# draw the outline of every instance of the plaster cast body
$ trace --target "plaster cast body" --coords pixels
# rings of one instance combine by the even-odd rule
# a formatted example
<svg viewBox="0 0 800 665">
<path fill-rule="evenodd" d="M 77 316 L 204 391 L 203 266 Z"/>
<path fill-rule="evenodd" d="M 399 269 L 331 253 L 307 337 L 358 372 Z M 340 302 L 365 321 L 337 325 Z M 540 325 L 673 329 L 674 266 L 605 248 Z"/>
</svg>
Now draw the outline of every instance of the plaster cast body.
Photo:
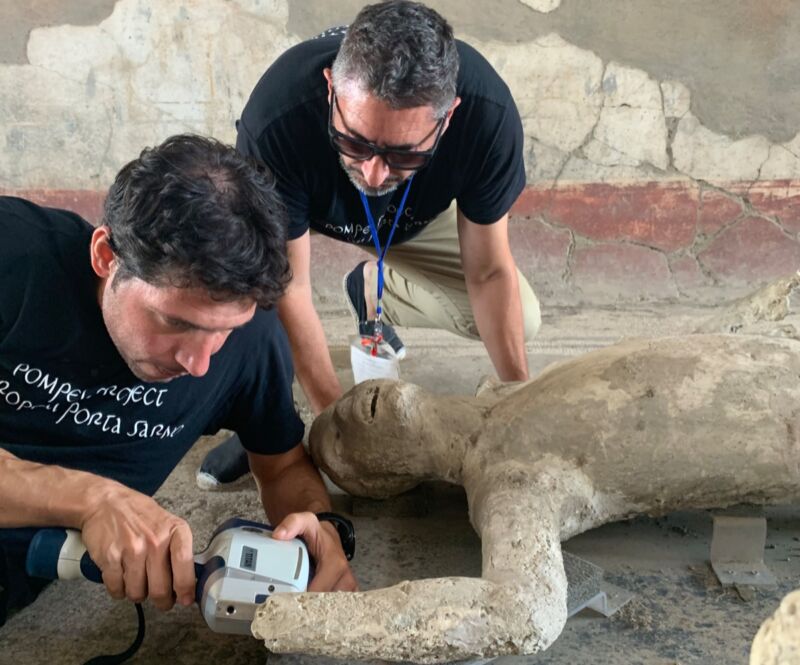
<svg viewBox="0 0 800 665">
<path fill-rule="evenodd" d="M 313 457 L 337 484 L 353 494 L 379 498 L 394 495 L 429 479 L 441 479 L 465 486 L 471 521 L 482 540 L 482 578 L 445 578 L 403 582 L 390 588 L 350 594 L 332 593 L 272 596 L 258 612 L 252 630 L 272 651 L 323 654 L 349 660 L 375 658 L 433 663 L 484 656 L 533 653 L 548 647 L 559 636 L 566 619 L 566 581 L 559 542 L 593 527 L 641 513 L 658 514 L 680 509 L 724 506 L 740 502 L 784 503 L 800 497 L 800 342 L 789 339 L 726 335 L 693 336 L 629 341 L 552 366 L 510 394 L 492 390 L 477 397 L 438 397 L 403 382 L 370 382 L 356 386 L 315 421 L 310 438 Z"/>
<path fill-rule="evenodd" d="M 792 665 L 800 662 L 800 590 L 795 590 L 787 595 L 773 615 L 764 621 L 753 642 L 749 661 L 750 665 Z"/>
</svg>

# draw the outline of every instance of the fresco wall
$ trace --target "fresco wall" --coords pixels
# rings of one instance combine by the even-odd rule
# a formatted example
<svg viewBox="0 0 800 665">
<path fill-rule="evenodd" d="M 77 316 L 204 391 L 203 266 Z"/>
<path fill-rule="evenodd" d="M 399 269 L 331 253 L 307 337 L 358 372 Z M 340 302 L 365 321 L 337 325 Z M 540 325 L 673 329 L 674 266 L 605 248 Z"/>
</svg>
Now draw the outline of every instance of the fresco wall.
<svg viewBox="0 0 800 665">
<path fill-rule="evenodd" d="M 481 50 L 510 85 L 524 121 L 528 186 L 513 209 L 511 231 L 515 256 L 546 305 L 604 304 L 675 301 L 709 304 L 732 297 L 800 267 L 800 48 L 800 7 L 786 0 L 769 3 L 668 0 L 499 0 L 495 2 L 433 0 L 429 3 L 451 20 L 458 36 Z M 353 0 L 126 0 L 71 3 L 60 0 L 0 9 L 0 190 L 75 210 L 97 222 L 104 192 L 118 169 L 142 149 L 178 132 L 195 131 L 234 142 L 234 122 L 262 71 L 286 48 L 333 25 L 346 24 L 364 3 Z M 316 282 L 321 303 L 336 307 L 337 276 L 359 255 L 315 237 Z"/>
</svg>

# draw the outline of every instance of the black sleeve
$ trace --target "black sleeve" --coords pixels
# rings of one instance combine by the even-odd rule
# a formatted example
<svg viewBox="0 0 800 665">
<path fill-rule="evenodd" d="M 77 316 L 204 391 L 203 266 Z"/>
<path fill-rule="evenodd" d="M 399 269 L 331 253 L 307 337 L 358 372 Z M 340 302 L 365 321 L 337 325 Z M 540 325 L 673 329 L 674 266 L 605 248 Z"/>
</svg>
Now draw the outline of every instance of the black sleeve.
<svg viewBox="0 0 800 665">
<path fill-rule="evenodd" d="M 19 214 L 21 207 L 14 199 L 0 197 L 0 349 L 18 318 L 26 292 L 29 275 L 30 262 L 26 258 L 32 249 L 31 244 L 32 240 L 27 236 L 28 221 Z"/>
<path fill-rule="evenodd" d="M 309 228 L 309 203 L 308 188 L 304 180 L 304 174 L 298 172 L 295 156 L 287 138 L 288 127 L 285 131 L 278 127 L 270 126 L 268 130 L 264 130 L 258 138 L 252 136 L 243 117 L 237 123 L 237 137 L 236 148 L 241 154 L 255 158 L 268 166 L 275 176 L 277 189 L 289 214 L 288 239 L 292 240 L 301 237 Z M 281 122 L 276 120 L 273 125 Z"/>
<path fill-rule="evenodd" d="M 13 280 L 13 273 L 11 263 L 11 258 L 6 248 L 9 246 L 10 233 L 0 211 L 0 285 L 3 285 L 0 289 L 0 350 L 2 348 L 14 317 L 13 312 L 15 308 L 12 295 L 20 290 Z"/>
<path fill-rule="evenodd" d="M 222 426 L 236 432 L 247 450 L 260 454 L 277 454 L 287 452 L 303 440 L 304 426 L 295 409 L 292 391 L 293 369 L 289 344 L 275 311 L 258 310 L 252 325 L 248 325 L 244 348 L 248 349 L 241 372 L 241 387 L 235 396 Z"/>
<path fill-rule="evenodd" d="M 524 188 L 526 183 L 523 153 L 524 138 L 521 120 L 515 104 L 510 97 L 502 109 L 493 105 L 492 112 L 485 113 L 480 128 L 481 135 L 478 144 L 482 140 L 487 146 L 482 164 L 471 172 L 465 187 L 457 198 L 458 206 L 468 219 L 478 224 L 490 224 L 495 222 L 508 212 Z"/>
</svg>

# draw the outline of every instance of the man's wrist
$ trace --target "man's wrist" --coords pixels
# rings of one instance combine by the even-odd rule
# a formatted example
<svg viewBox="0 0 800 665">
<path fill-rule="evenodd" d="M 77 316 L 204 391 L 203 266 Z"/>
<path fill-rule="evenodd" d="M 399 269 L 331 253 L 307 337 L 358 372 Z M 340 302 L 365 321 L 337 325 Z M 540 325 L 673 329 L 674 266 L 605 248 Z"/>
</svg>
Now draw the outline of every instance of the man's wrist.
<svg viewBox="0 0 800 665">
<path fill-rule="evenodd" d="M 329 406 L 336 401 L 342 396 L 343 391 L 337 377 L 333 377 L 329 385 L 321 387 L 316 384 L 313 388 L 314 392 L 313 395 L 308 395 L 310 404 L 315 417 L 319 415 Z"/>
<path fill-rule="evenodd" d="M 75 517 L 71 520 L 76 528 L 82 529 L 83 525 L 104 506 L 117 502 L 132 490 L 116 481 L 87 473 L 88 478 L 82 494 L 85 499 L 76 506 Z"/>
<path fill-rule="evenodd" d="M 529 378 L 529 373 L 527 368 L 514 368 L 503 373 L 503 375 L 498 374 L 502 382 L 506 383 L 510 382 L 527 381 Z"/>
</svg>

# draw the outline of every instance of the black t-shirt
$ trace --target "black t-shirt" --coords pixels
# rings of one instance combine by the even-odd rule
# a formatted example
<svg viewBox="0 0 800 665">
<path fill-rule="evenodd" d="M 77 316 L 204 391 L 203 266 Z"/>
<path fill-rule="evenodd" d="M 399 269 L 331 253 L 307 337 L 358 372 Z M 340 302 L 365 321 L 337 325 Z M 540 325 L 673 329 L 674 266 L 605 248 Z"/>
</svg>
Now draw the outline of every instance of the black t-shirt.
<svg viewBox="0 0 800 665">
<path fill-rule="evenodd" d="M 211 358 L 209 370 L 202 378 L 184 376 L 165 383 L 144 383 L 131 373 L 108 335 L 97 299 L 97 281 L 89 262 L 90 224 L 71 212 L 40 207 L 21 199 L 0 196 L 0 442 L 0 447 L 23 459 L 87 471 L 114 479 L 151 496 L 199 436 L 225 428 L 237 431 L 246 449 L 261 454 L 285 453 L 301 441 L 304 427 L 295 410 L 291 388 L 293 372 L 289 347 L 275 311 L 258 310 L 249 324 L 233 331 L 221 349 Z"/>
<path fill-rule="evenodd" d="M 296 239 L 310 228 L 335 238 L 357 244 L 371 244 L 371 236 L 359 195 L 340 165 L 338 156 L 329 143 L 327 132 L 328 100 L 323 69 L 332 65 L 342 39 L 341 34 L 308 40 L 286 51 L 268 69 L 255 88 L 238 123 L 237 149 L 266 163 L 276 174 L 279 190 L 290 213 L 289 238 Z M 461 100 L 430 164 L 416 174 L 393 243 L 411 239 L 455 200 L 469 220 L 481 224 L 493 223 L 507 213 L 525 185 L 522 126 L 519 115 L 507 85 L 479 53 L 463 42 L 457 42 L 460 65 L 456 91 Z M 402 184 L 395 192 L 369 200 L 382 243 L 386 240 L 396 209 L 405 188 Z"/>
</svg>

